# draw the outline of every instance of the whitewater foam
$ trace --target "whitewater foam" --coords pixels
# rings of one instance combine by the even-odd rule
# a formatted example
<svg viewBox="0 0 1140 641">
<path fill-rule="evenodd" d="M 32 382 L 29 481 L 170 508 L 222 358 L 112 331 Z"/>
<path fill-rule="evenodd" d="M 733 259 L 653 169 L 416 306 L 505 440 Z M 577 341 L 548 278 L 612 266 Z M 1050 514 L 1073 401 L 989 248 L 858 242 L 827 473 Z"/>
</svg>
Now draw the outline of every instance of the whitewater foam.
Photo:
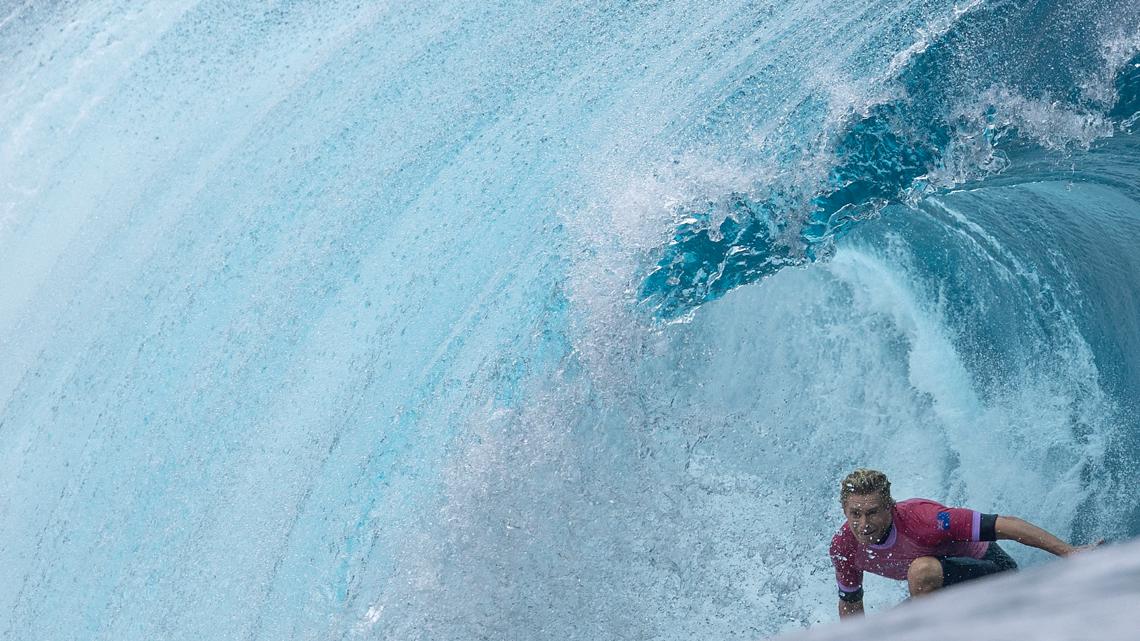
<svg viewBox="0 0 1140 641">
<path fill-rule="evenodd" d="M 13 638 L 174 639 L 751 639 L 832 619 L 835 598 L 825 543 L 840 521 L 834 485 L 853 466 L 885 467 L 901 493 L 1017 513 L 1068 536 L 1137 532 L 1135 419 L 1136 293 L 1134 138 L 1120 127 L 1104 139 L 1100 86 L 1101 43 L 1133 36 L 1095 23 L 1097 3 L 955 3 L 947 0 L 621 3 L 287 2 L 240 6 L 218 0 L 128 4 L 115 0 L 6 4 L 0 38 L 0 528 L 0 636 Z M 712 296 L 686 298 L 669 319 L 657 314 L 643 287 L 671 247 L 678 265 L 701 265 Z M 1065 28 L 1056 70 L 1037 67 L 1042 47 L 1002 34 Z M 868 607 L 881 610 L 904 598 L 898 584 L 868 578 Z M 1037 131 L 1018 138 L 985 139 L 985 109 L 1004 125 Z M 970 126 L 946 133 L 961 106 Z M 1128 25 L 1128 7 L 1101 1 Z M 1043 559 L 1015 548 L 1025 566 Z"/>
</svg>

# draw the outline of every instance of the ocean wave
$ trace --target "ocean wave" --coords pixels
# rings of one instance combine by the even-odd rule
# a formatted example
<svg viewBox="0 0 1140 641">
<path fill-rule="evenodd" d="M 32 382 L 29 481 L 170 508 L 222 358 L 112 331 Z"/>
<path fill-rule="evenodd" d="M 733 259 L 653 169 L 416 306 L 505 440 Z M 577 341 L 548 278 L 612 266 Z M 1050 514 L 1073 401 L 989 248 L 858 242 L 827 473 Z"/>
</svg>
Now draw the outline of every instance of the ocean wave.
<svg viewBox="0 0 1140 641">
<path fill-rule="evenodd" d="M 657 251 L 640 288 L 640 303 L 663 319 L 683 318 L 697 306 L 780 270 L 831 256 L 835 241 L 859 223 L 877 217 L 888 204 L 913 204 L 931 195 L 981 187 L 996 176 L 1004 177 L 1000 184 L 1060 179 L 1097 181 L 1107 163 L 1129 171 L 1137 143 L 1132 130 L 1140 112 L 1140 58 L 1133 40 L 1104 40 L 1087 33 L 1043 72 L 1027 33 L 1041 20 L 1060 19 L 1056 16 L 1026 15 L 1042 11 L 1007 2 L 979 9 L 975 3 L 955 12 L 955 20 L 921 35 L 920 41 L 891 62 L 893 99 L 847 110 L 837 117 L 834 131 L 813 142 L 827 149 L 805 162 L 802 154 L 774 179 L 767 177 L 749 189 L 684 204 L 675 211 L 676 227 L 668 243 Z M 994 59 L 1002 61 L 995 70 L 978 61 Z M 1095 163 L 1096 171 L 1081 171 L 1085 162 Z M 1066 15 L 1074 9 L 1055 10 Z"/>
</svg>

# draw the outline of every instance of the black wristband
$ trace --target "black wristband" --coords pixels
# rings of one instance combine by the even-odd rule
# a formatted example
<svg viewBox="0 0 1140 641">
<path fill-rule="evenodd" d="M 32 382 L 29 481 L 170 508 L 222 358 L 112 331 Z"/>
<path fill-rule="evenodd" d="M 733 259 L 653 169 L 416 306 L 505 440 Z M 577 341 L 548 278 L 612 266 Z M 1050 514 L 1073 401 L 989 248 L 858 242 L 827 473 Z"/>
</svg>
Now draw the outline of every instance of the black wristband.
<svg viewBox="0 0 1140 641">
<path fill-rule="evenodd" d="M 999 515 L 993 514 L 982 514 L 980 517 L 980 528 L 979 541 L 997 541 L 996 526 L 996 521 Z"/>
<path fill-rule="evenodd" d="M 839 598 L 843 601 L 850 603 L 861 602 L 863 599 L 864 592 L 862 586 L 860 588 L 852 592 L 846 592 L 842 590 L 839 591 Z"/>
</svg>

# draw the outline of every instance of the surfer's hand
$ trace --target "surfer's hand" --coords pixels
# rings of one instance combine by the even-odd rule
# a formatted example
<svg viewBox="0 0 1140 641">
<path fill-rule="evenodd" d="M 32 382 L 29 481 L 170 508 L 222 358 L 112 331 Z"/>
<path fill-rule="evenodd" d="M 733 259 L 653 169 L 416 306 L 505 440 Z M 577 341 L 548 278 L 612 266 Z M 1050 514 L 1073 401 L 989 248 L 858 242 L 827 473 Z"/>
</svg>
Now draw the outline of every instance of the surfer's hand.
<svg viewBox="0 0 1140 641">
<path fill-rule="evenodd" d="M 1064 556 L 1070 556 L 1074 554 L 1077 554 L 1091 550 L 1104 544 L 1106 540 L 1102 538 L 1090 544 L 1079 546 L 1075 546 Z"/>
</svg>

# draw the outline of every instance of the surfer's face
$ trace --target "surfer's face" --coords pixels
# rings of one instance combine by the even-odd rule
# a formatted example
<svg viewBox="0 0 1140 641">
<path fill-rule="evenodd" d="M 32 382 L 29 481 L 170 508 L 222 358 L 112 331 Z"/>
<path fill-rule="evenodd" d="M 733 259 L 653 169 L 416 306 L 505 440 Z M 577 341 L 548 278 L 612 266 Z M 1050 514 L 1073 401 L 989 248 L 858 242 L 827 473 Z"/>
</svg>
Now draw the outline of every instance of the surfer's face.
<svg viewBox="0 0 1140 641">
<path fill-rule="evenodd" d="M 862 495 L 852 495 L 848 496 L 844 505 L 844 512 L 851 530 L 859 543 L 865 545 L 881 543 L 886 537 L 892 522 L 891 507 L 889 502 L 879 493 Z"/>
</svg>

